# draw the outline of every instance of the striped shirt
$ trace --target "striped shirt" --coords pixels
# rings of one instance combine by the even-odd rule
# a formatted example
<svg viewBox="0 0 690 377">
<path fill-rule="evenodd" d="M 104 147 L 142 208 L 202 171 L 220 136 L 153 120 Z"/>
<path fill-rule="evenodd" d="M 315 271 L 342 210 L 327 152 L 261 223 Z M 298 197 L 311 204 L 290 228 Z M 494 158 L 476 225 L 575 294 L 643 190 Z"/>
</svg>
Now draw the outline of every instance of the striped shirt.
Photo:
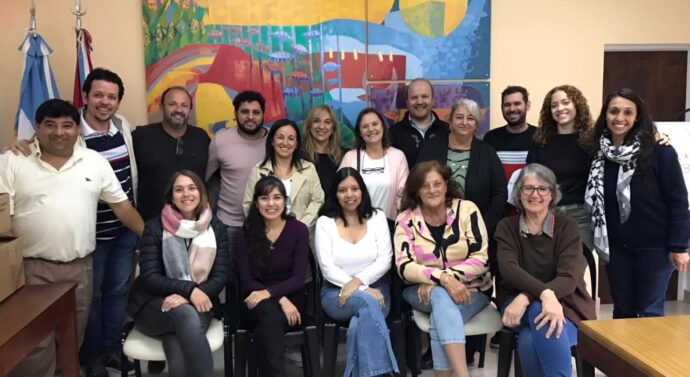
<svg viewBox="0 0 690 377">
<path fill-rule="evenodd" d="M 130 155 L 127 149 L 123 135 L 118 130 L 111 120 L 109 129 L 107 133 L 96 131 L 91 128 L 82 116 L 82 134 L 87 147 L 92 150 L 96 151 L 108 161 L 130 202 L 133 202 L 133 196 L 132 177 L 130 165 Z M 109 241 L 118 237 L 126 230 L 125 226 L 121 223 L 108 204 L 99 201 L 97 211 L 96 238 L 97 242 Z"/>
</svg>

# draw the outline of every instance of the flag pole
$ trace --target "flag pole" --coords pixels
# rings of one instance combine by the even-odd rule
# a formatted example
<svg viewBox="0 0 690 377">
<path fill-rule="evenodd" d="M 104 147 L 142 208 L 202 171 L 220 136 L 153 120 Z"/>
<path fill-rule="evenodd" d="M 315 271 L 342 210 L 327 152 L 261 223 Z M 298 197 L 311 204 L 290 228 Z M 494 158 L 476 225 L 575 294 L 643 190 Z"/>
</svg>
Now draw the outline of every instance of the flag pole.
<svg viewBox="0 0 690 377">
<path fill-rule="evenodd" d="M 82 9 L 81 4 L 81 0 L 75 0 L 75 8 L 71 11 L 76 17 L 76 31 L 78 32 L 82 29 L 81 18 L 83 16 L 87 14 L 86 9 Z"/>
<path fill-rule="evenodd" d="M 30 26 L 28 30 L 28 33 L 30 33 L 32 37 L 36 37 L 37 33 L 36 24 L 36 10 L 34 2 L 34 0 L 32 0 L 31 4 L 30 13 Z"/>
</svg>

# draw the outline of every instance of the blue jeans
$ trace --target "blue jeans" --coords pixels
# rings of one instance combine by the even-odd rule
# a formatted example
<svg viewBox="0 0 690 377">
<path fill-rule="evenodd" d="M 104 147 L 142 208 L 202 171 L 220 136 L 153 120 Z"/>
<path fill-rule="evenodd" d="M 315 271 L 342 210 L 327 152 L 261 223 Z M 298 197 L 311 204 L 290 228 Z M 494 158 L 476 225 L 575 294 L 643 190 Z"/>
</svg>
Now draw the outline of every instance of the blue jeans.
<svg viewBox="0 0 690 377">
<path fill-rule="evenodd" d="M 160 311 L 165 297 L 156 297 L 149 301 L 140 311 L 135 319 L 135 323 L 142 333 L 160 338 L 163 346 L 168 365 L 168 377 L 182 377 L 186 376 L 203 377 L 212 377 L 214 369 L 211 349 L 206 337 L 206 333 L 212 318 L 211 312 L 199 313 L 191 303 L 182 305 L 166 312 Z"/>
<path fill-rule="evenodd" d="M 547 340 L 545 336 L 549 326 L 544 326 L 540 330 L 536 330 L 535 318 L 542 312 L 542 303 L 536 299 L 528 307 L 519 326 L 513 329 L 518 335 L 518 353 L 525 376 L 572 376 L 571 353 L 571 347 L 577 344 L 577 327 L 566 317 L 566 323 L 559 339 L 553 335 Z M 511 300 L 502 309 L 508 306 Z"/>
<path fill-rule="evenodd" d="M 133 268 L 133 257 L 137 242 L 137 235 L 126 229 L 120 236 L 110 241 L 98 242 L 93 253 L 93 295 L 84 339 L 80 353 L 80 358 L 83 364 L 89 364 L 95 362 L 104 354 L 119 353 L 121 345 L 121 333 L 125 315 L 127 300 L 127 292 Z"/>
<path fill-rule="evenodd" d="M 379 375 L 391 372 L 399 373 L 396 360 L 391 345 L 389 333 L 385 319 L 390 309 L 390 294 L 389 287 L 384 283 L 380 281 L 370 287 L 380 290 L 384 298 L 384 307 L 382 308 L 375 298 L 367 292 L 355 291 L 341 308 L 338 303 L 338 296 L 340 288 L 328 283 L 324 284 L 321 290 L 321 301 L 323 309 L 329 317 L 339 321 L 349 321 L 347 333 L 347 359 L 344 376 L 366 377 Z"/>
<path fill-rule="evenodd" d="M 607 274 L 609 279 L 611 293 L 614 304 L 613 318 L 627 318 L 664 316 L 664 302 L 669 281 L 673 271 L 673 267 L 665 250 L 636 250 L 611 246 L 610 260 L 607 266 Z"/>
<path fill-rule="evenodd" d="M 444 287 L 436 286 L 431 290 L 430 305 L 424 305 L 419 301 L 417 292 L 420 285 L 414 285 L 403 289 L 403 298 L 416 310 L 430 314 L 430 332 L 433 366 L 435 370 L 451 370 L 452 367 L 442 345 L 465 343 L 464 323 L 481 311 L 489 303 L 489 297 L 483 293 L 475 291 L 471 292 L 471 303 L 466 305 L 455 303 Z"/>
</svg>

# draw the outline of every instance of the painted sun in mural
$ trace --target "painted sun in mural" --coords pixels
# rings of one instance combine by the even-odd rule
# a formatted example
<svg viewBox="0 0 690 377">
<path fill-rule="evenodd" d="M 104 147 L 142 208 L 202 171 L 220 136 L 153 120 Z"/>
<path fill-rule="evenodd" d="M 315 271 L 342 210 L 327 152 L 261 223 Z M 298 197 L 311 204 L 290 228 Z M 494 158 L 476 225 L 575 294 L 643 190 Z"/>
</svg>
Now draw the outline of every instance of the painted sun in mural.
<svg viewBox="0 0 690 377">
<path fill-rule="evenodd" d="M 400 0 L 399 6 L 401 15 L 409 27 L 420 35 L 433 38 L 446 36 L 456 28 L 461 23 L 465 16 L 467 9 L 468 0 Z"/>
</svg>

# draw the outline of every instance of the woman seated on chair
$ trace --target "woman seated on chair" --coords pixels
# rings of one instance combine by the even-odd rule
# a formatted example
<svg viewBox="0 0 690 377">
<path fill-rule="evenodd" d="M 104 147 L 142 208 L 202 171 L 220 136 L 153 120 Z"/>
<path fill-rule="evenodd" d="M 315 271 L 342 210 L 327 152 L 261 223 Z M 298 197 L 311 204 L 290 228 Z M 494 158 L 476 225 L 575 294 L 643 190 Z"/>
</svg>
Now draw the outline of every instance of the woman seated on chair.
<svg viewBox="0 0 690 377">
<path fill-rule="evenodd" d="M 577 343 L 577 326 L 581 320 L 596 318 L 594 302 L 586 290 L 583 274 L 586 265 L 577 222 L 569 216 L 553 211 L 561 197 L 554 172 L 542 165 L 533 162 L 523 168 L 515 184 L 512 194 L 515 205 L 520 210 L 520 214 L 501 220 L 495 233 L 499 268 L 503 278 L 498 286 L 497 301 L 503 313 L 503 322 L 506 327 L 513 328 L 518 334 L 518 354 L 526 376 L 570 376 L 572 372 L 571 361 L 571 347 Z"/>
<path fill-rule="evenodd" d="M 316 253 L 324 280 L 321 292 L 322 307 L 328 316 L 339 321 L 349 321 L 347 343 L 347 360 L 344 376 L 370 376 L 393 372 L 398 372 L 397 363 L 393 353 L 385 319 L 390 309 L 390 294 L 388 285 L 382 279 L 390 267 L 392 255 L 390 237 L 385 212 L 372 208 L 370 197 L 362 177 L 355 169 L 347 167 L 337 171 L 316 224 Z"/>
<path fill-rule="evenodd" d="M 243 231 L 238 235 L 236 261 L 245 308 L 242 315 L 253 329 L 257 347 L 259 376 L 285 376 L 284 355 L 285 349 L 284 334 L 300 325 L 306 304 L 305 282 L 309 249 L 309 233 L 306 225 L 286 213 L 286 188 L 278 177 L 268 175 L 259 179 L 254 188 L 252 199 Z"/>
<path fill-rule="evenodd" d="M 220 319 L 221 307 L 218 296 L 225 286 L 229 274 L 230 262 L 225 226 L 213 217 L 203 182 L 195 173 L 187 170 L 180 170 L 173 175 L 165 195 L 165 204 L 160 216 L 147 222 L 141 241 L 139 262 L 140 272 L 130 292 L 128 312 L 141 332 L 147 335 L 160 337 L 165 351 L 170 376 L 213 376 L 213 362 L 211 350 L 205 334 L 214 313 Z"/>
<path fill-rule="evenodd" d="M 486 306 L 492 293 L 492 284 L 487 261 L 488 240 L 485 226 L 477 206 L 471 202 L 460 198 L 457 182 L 452 178 L 451 169 L 434 161 L 428 161 L 416 165 L 410 173 L 404 189 L 401 204 L 402 213 L 398 216 L 394 240 L 398 272 L 405 282 L 413 285 L 403 290 L 403 297 L 415 310 L 430 313 L 430 329 L 433 364 L 436 376 L 448 376 L 469 377 L 465 356 L 465 341 L 464 324 Z"/>
</svg>

